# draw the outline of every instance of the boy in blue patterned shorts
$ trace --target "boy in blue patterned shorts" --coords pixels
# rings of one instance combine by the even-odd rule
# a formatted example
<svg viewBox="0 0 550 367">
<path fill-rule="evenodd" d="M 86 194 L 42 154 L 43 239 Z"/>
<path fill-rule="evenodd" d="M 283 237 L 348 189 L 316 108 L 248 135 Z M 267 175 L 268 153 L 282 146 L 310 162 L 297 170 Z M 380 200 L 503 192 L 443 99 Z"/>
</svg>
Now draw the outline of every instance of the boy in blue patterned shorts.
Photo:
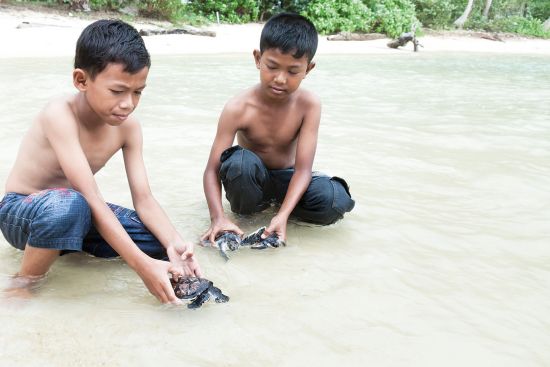
<svg viewBox="0 0 550 367">
<path fill-rule="evenodd" d="M 99 257 L 112 257 L 120 255 L 141 278 L 151 293 L 163 303 L 178 302 L 167 274 L 174 276 L 202 276 L 193 252 L 193 244 L 183 240 L 151 193 L 142 156 L 142 133 L 139 123 L 131 114 L 136 108 L 145 85 L 150 65 L 150 57 L 142 39 L 133 27 L 119 20 L 100 20 L 85 27 L 77 42 L 73 79 L 77 94 L 53 99 L 39 114 L 23 139 L 16 161 L 5 186 L 6 194 L 0 204 L 0 228 L 7 241 L 15 247 L 24 251 L 21 267 L 14 284 L 26 286 L 46 274 L 52 264 L 60 254 L 73 251 L 83 251 Z M 93 175 L 119 150 L 123 152 L 124 162 L 135 211 L 104 202 Z"/>
</svg>

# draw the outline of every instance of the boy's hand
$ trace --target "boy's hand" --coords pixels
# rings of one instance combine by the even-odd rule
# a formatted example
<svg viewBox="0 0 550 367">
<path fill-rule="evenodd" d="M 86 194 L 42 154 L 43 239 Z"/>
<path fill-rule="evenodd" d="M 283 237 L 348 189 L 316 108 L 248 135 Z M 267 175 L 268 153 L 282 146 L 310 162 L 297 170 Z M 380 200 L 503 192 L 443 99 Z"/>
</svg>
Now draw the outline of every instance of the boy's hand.
<svg viewBox="0 0 550 367">
<path fill-rule="evenodd" d="M 223 218 L 218 220 L 212 221 L 211 227 L 201 237 L 201 241 L 208 240 L 212 244 L 214 244 L 216 239 L 221 232 L 226 231 L 233 232 L 237 234 L 238 236 L 242 237 L 244 233 L 241 229 L 227 218 L 223 217 Z"/>
<path fill-rule="evenodd" d="M 161 302 L 166 304 L 167 303 L 179 304 L 182 302 L 175 295 L 169 279 L 169 273 L 175 279 L 182 275 L 178 269 L 169 262 L 150 258 L 146 258 L 144 262 L 137 266 L 135 270 L 151 293 Z"/>
<path fill-rule="evenodd" d="M 199 265 L 194 255 L 194 247 L 193 243 L 189 242 L 183 242 L 183 243 L 169 247 L 167 250 L 167 254 L 171 264 L 184 276 L 189 277 L 202 277 L 202 273 Z"/>
<path fill-rule="evenodd" d="M 287 222 L 288 218 L 282 215 L 278 214 L 273 217 L 269 225 L 261 236 L 263 240 L 273 233 L 276 233 L 280 240 L 286 242 L 286 230 Z"/>
</svg>

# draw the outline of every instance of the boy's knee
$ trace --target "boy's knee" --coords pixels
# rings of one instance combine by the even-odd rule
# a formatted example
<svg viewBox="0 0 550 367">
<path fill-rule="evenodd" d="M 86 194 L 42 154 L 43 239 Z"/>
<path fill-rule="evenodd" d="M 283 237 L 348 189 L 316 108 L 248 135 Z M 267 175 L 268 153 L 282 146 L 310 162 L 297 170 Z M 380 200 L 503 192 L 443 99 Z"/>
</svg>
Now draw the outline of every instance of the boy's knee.
<svg viewBox="0 0 550 367">
<path fill-rule="evenodd" d="M 333 209 L 340 214 L 339 218 L 334 221 L 341 219 L 346 212 L 350 212 L 355 206 L 355 201 L 351 197 L 348 184 L 345 180 L 339 177 L 334 176 L 330 180 L 333 187 L 333 192 L 332 209 Z"/>
<path fill-rule="evenodd" d="M 224 184 L 238 179 L 242 181 L 262 181 L 266 179 L 267 175 L 267 170 L 259 157 L 251 151 L 240 147 L 241 146 L 235 146 L 230 148 L 223 153 L 221 158 L 220 177 Z"/>
<path fill-rule="evenodd" d="M 265 203 L 263 202 L 264 188 L 269 173 L 260 158 L 253 152 L 239 146 L 235 146 L 230 148 L 223 153 L 221 158 L 220 177 L 226 193 L 226 197 L 230 203 L 232 211 L 239 214 L 250 214 L 265 209 Z"/>
<path fill-rule="evenodd" d="M 50 217 L 52 221 L 69 222 L 84 220 L 88 220 L 91 215 L 91 210 L 85 198 L 77 191 L 69 189 L 61 189 L 59 190 L 55 190 L 56 197 L 54 202 L 50 205 Z"/>
<path fill-rule="evenodd" d="M 36 228 L 42 228 L 43 231 L 48 232 L 48 237 L 52 237 L 57 236 L 61 237 L 65 234 L 70 232 L 73 237 L 84 237 L 89 230 L 91 225 L 91 210 L 83 195 L 74 190 L 68 189 L 55 189 L 50 192 L 49 204 L 40 217 L 35 219 Z"/>
<path fill-rule="evenodd" d="M 339 177 L 318 176 L 313 178 L 301 202 L 301 206 L 307 214 L 307 217 L 301 219 L 314 223 L 324 225 L 332 224 L 343 218 L 344 214 L 352 210 L 355 204 L 354 200 L 351 197 L 347 183 Z"/>
</svg>

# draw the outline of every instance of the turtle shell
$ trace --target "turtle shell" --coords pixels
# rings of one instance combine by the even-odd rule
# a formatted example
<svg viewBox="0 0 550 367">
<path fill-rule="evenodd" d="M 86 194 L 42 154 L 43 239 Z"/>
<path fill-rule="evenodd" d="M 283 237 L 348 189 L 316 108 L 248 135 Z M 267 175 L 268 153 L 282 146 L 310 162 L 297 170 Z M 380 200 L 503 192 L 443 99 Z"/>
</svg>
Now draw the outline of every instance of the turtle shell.
<svg viewBox="0 0 550 367">
<path fill-rule="evenodd" d="M 180 277 L 177 282 L 171 279 L 171 283 L 175 293 L 176 297 L 183 299 L 190 299 L 195 298 L 204 292 L 214 284 L 207 279 L 194 277 Z"/>
</svg>

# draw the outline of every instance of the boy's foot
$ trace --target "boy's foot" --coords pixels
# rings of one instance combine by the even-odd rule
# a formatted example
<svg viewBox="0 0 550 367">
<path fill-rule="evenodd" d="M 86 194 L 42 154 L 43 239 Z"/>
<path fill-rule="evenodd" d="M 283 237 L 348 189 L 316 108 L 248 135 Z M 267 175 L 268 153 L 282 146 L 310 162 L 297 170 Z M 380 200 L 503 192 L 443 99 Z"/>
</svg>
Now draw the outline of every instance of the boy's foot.
<svg viewBox="0 0 550 367">
<path fill-rule="evenodd" d="M 28 299 L 32 297 L 32 293 L 39 288 L 43 281 L 46 277 L 46 275 L 36 276 L 22 276 L 16 273 L 9 281 L 7 287 L 3 290 L 3 294 L 5 298 L 11 298 Z"/>
</svg>

